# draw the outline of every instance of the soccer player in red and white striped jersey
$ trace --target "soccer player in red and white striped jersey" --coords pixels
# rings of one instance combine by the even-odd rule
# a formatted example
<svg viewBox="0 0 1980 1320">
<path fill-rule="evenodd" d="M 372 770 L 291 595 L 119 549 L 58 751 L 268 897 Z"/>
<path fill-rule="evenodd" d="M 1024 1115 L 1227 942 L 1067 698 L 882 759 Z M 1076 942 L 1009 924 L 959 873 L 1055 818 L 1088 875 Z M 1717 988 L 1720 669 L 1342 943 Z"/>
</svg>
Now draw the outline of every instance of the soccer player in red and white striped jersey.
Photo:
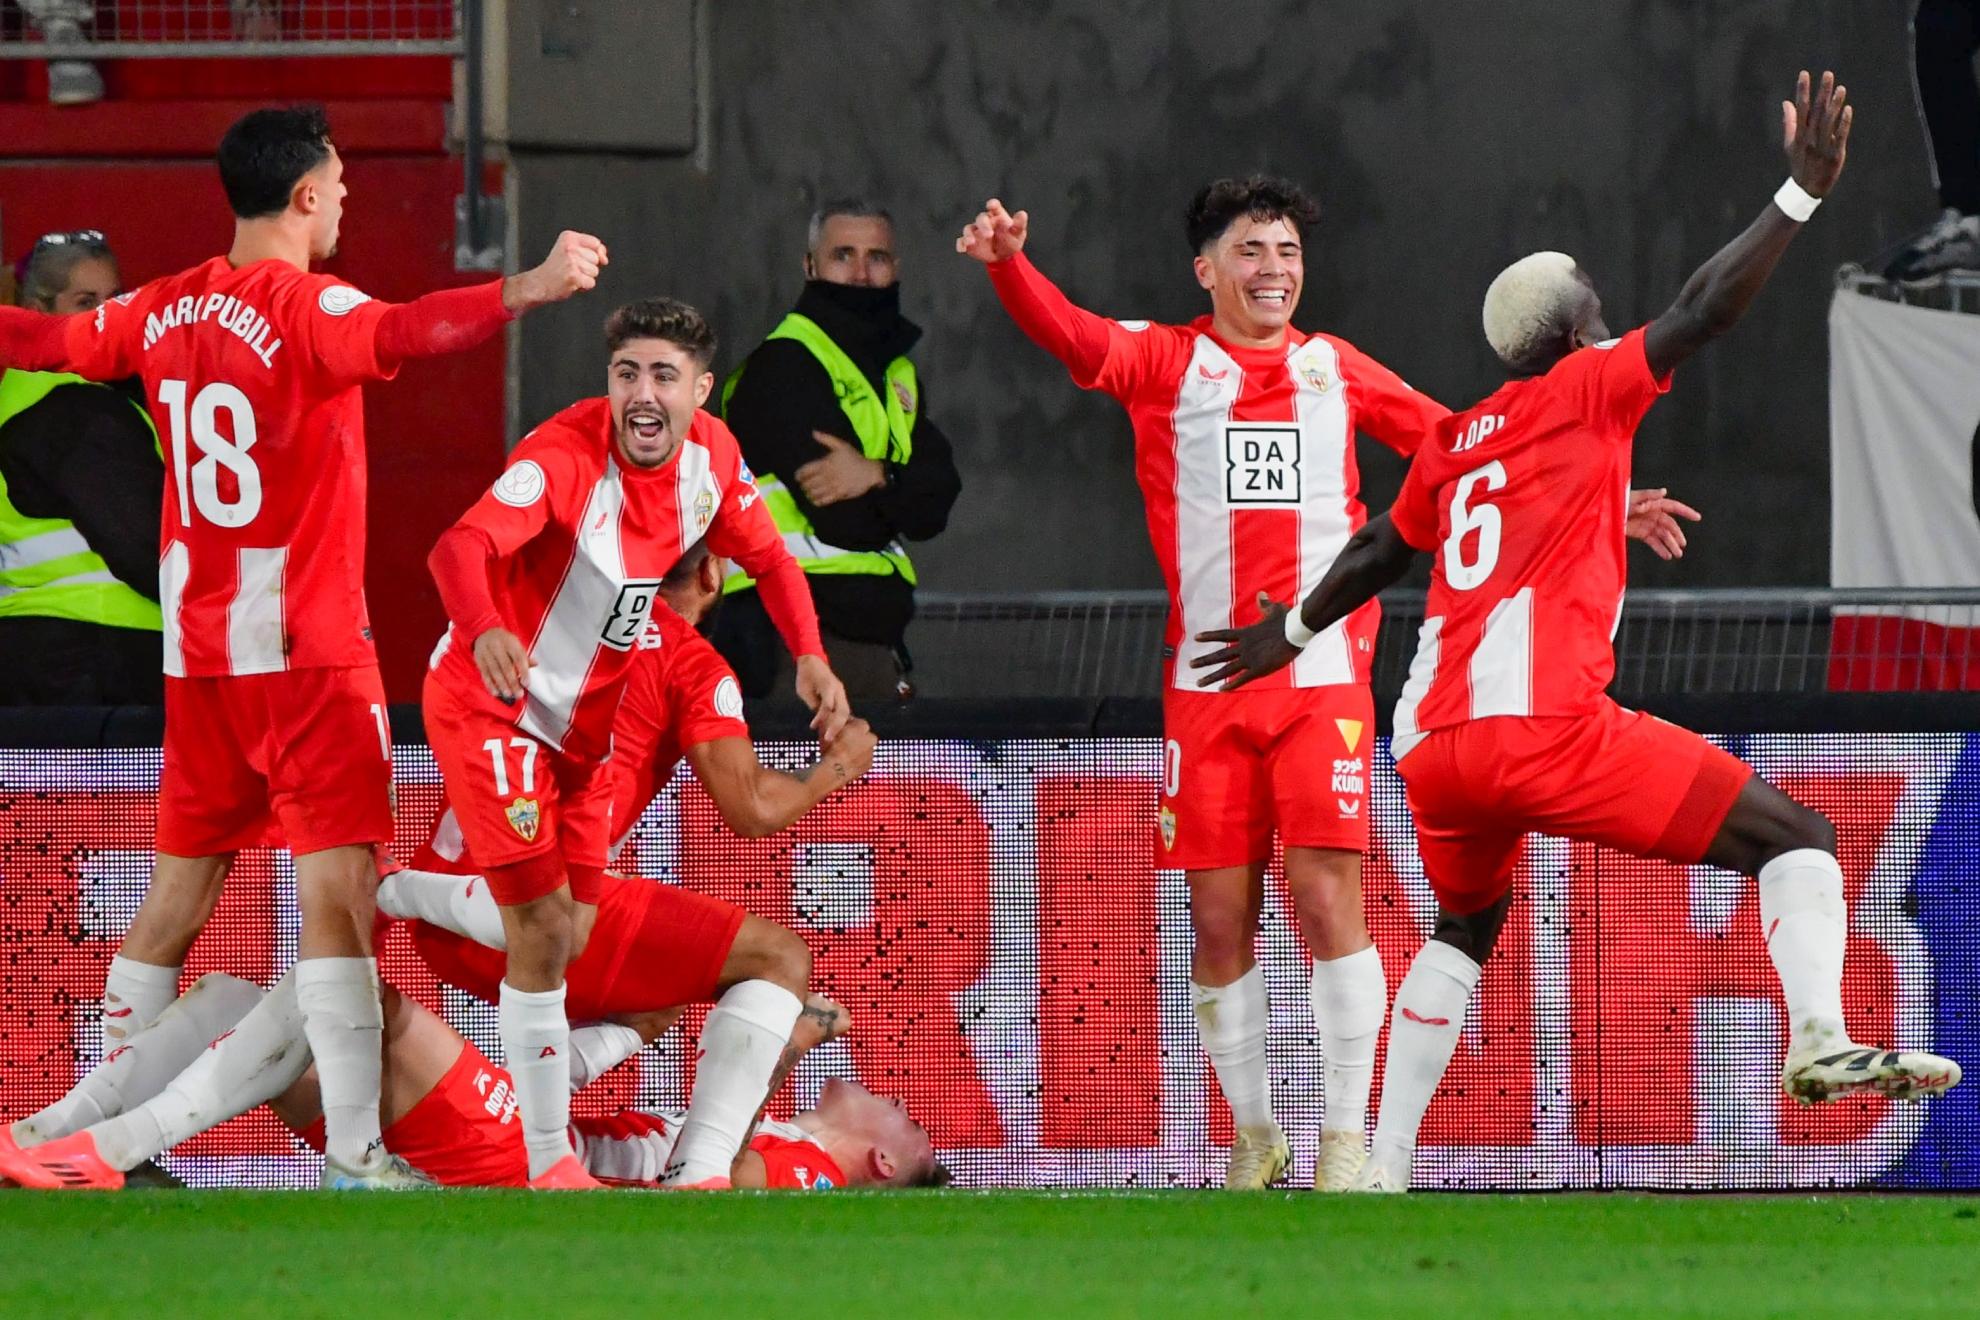
<svg viewBox="0 0 1980 1320">
<path fill-rule="evenodd" d="M 565 233 L 544 265 L 524 274 L 389 306 L 308 267 L 334 254 L 347 187 L 323 111 L 302 107 L 252 112 L 231 127 L 218 149 L 220 175 L 238 224 L 230 252 L 70 318 L 0 308 L 0 362 L 16 367 L 73 371 L 100 381 L 141 375 L 168 461 L 160 571 L 167 714 L 154 879 L 105 987 L 105 1042 L 113 1044 L 146 1022 L 176 995 L 179 964 L 217 897 L 235 849 L 279 839 L 295 852 L 302 919 L 297 977 L 313 1047 L 324 1073 L 329 1155 L 326 1185 L 395 1179 L 378 1146 L 379 990 L 370 948 L 371 846 L 391 839 L 389 737 L 364 594 L 366 502 L 362 383 L 390 378 L 406 359 L 461 350 L 487 339 L 521 311 L 590 288 L 607 254 L 595 238 Z"/>
<path fill-rule="evenodd" d="M 713 386 L 714 334 L 697 311 L 671 299 L 651 299 L 618 309 L 606 324 L 608 395 L 568 407 L 527 436 L 494 486 L 438 542 L 430 560 L 451 624 L 434 657 L 423 695 L 429 738 L 468 854 L 502 909 L 508 954 L 498 1007 L 507 1065 L 517 1084 L 533 1186 L 592 1186 L 567 1139 L 565 969 L 586 941 L 614 831 L 611 736 L 634 654 L 668 570 L 701 540 L 757 578 L 764 604 L 796 658 L 798 694 L 818 711 L 814 725 L 829 744 L 850 718 L 843 687 L 826 662 L 808 586 L 761 500 L 731 432 L 701 408 Z M 787 989 L 761 981 L 745 1013 L 772 1066 L 802 1005 Z"/>
<path fill-rule="evenodd" d="M 957 249 L 985 263 L 999 298 L 1024 331 L 1066 365 L 1078 385 L 1107 391 L 1130 411 L 1151 541 L 1169 592 L 1164 699 L 1166 746 L 1157 864 L 1187 871 L 1195 937 L 1191 986 L 1201 1036 L 1238 1125 L 1227 1187 L 1261 1187 L 1283 1175 L 1289 1146 L 1272 1113 L 1266 1068 L 1267 994 L 1252 948 L 1276 829 L 1302 934 L 1314 959 L 1311 998 L 1326 1069 L 1320 1185 L 1344 1185 L 1359 1167 L 1375 1047 L 1386 1005 L 1386 981 L 1361 910 L 1360 869 L 1368 832 L 1366 787 L 1374 718 L 1368 678 L 1380 608 L 1373 603 L 1327 631 L 1271 687 L 1232 696 L 1194 690 L 1187 661 L 1203 651 L 1192 635 L 1254 620 L 1261 596 L 1308 590 L 1363 521 L 1354 438 L 1362 430 L 1405 456 L 1447 411 L 1344 340 L 1291 325 L 1303 285 L 1303 242 L 1319 211 L 1293 183 L 1261 177 L 1213 182 L 1195 197 L 1186 226 L 1197 280 L 1210 296 L 1210 314 L 1182 326 L 1105 319 L 1074 306 L 1024 255 L 1029 216 L 992 200 L 958 240 Z"/>
<path fill-rule="evenodd" d="M 1205 634 L 1204 682 L 1237 686 L 1298 660 L 1296 636 L 1352 614 L 1423 552 L 1436 555 L 1419 648 L 1396 712 L 1394 748 L 1441 918 L 1399 988 L 1373 1156 L 1359 1188 L 1406 1191 L 1418 1126 L 1455 1048 L 1471 993 L 1507 914 L 1513 873 L 1527 832 L 1546 833 L 1687 864 L 1699 862 L 1758 877 L 1760 919 L 1783 992 L 1789 1041 L 1782 1086 L 1809 1103 L 1870 1088 L 1908 1099 L 1942 1092 L 1960 1079 L 1959 1065 L 1931 1053 L 1865 1048 L 1850 1042 L 1843 1018 L 1841 982 L 1848 919 L 1833 827 L 1704 738 L 1618 704 L 1607 696 L 1625 577 L 1626 489 L 1635 429 L 1679 365 L 1742 316 L 1842 168 L 1852 115 L 1831 74 L 1812 93 L 1806 72 L 1782 112 L 1791 179 L 1746 230 L 1699 268 L 1667 311 L 1647 325 L 1611 339 L 1591 279 L 1561 252 L 1524 257 L 1494 280 L 1483 309 L 1488 340 L 1514 379 L 1476 406 L 1443 422 L 1414 464 L 1393 508 L 1357 534 L 1302 606 L 1298 635 L 1275 604 L 1256 625 Z"/>
</svg>

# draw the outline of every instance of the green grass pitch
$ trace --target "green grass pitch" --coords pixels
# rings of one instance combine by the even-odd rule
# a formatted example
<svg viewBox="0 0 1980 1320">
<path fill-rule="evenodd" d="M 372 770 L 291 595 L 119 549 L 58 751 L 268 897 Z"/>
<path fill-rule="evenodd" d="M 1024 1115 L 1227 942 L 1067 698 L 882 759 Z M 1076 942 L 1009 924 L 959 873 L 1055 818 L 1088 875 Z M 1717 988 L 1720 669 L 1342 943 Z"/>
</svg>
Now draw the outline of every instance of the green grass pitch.
<svg viewBox="0 0 1980 1320">
<path fill-rule="evenodd" d="M 0 1193 L 0 1317 L 333 1316 L 359 1320 L 402 1314 L 560 1320 L 573 1316 L 909 1317 L 971 1315 L 1043 1320 L 1062 1315 L 1339 1316 L 1657 1316 L 1980 1315 L 1980 1199 L 1884 1196 L 1659 1198 L 1611 1195 L 1322 1197 L 1309 1193 L 986 1194 L 953 1192 L 910 1194 L 369 1194 L 131 1192 L 120 1195 Z"/>
</svg>

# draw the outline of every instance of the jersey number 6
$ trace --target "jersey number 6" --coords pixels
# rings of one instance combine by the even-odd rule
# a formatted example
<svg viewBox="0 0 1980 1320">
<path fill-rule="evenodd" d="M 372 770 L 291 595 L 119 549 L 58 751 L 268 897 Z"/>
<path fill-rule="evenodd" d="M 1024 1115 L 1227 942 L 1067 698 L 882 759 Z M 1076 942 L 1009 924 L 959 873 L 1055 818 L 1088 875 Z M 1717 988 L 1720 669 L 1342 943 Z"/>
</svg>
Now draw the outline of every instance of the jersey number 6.
<svg viewBox="0 0 1980 1320">
<path fill-rule="evenodd" d="M 244 393 L 229 383 L 213 382 L 200 389 L 187 407 L 188 382 L 181 380 L 162 380 L 157 395 L 168 408 L 173 469 L 182 523 L 190 528 L 193 508 L 209 523 L 228 528 L 244 527 L 258 515 L 262 504 L 262 485 L 258 469 L 248 454 L 259 436 L 251 404 Z M 238 495 L 231 501 L 222 497 L 217 472 L 222 466 L 234 475 Z M 232 440 L 221 434 L 216 420 L 223 412 L 229 421 Z M 189 461 L 188 440 L 200 451 L 198 461 Z"/>
<path fill-rule="evenodd" d="M 1500 548 L 1502 523 L 1499 509 L 1486 501 L 1473 506 L 1469 504 L 1481 482 L 1487 491 L 1498 491 L 1506 485 L 1507 476 L 1501 461 L 1494 460 L 1459 477 L 1450 508 L 1450 531 L 1442 546 L 1445 579 L 1454 590 L 1474 589 L 1488 579 L 1496 566 Z M 1478 533 L 1475 559 L 1466 560 L 1463 542 L 1472 531 Z"/>
</svg>

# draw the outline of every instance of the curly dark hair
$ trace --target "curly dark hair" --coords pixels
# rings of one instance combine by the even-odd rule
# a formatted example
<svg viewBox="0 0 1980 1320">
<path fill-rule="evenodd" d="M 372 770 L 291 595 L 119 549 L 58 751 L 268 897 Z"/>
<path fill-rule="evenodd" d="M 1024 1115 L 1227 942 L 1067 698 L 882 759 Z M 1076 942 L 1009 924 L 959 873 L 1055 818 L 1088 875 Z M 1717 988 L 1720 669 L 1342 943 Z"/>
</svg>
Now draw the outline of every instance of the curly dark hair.
<svg viewBox="0 0 1980 1320">
<path fill-rule="evenodd" d="M 702 314 L 692 306 L 672 298 L 656 297 L 640 300 L 620 307 L 607 319 L 604 329 L 608 352 L 615 352 L 630 340 L 645 338 L 661 339 L 674 343 L 694 356 L 705 371 L 713 362 L 717 346 L 716 335 Z"/>
<path fill-rule="evenodd" d="M 248 220 L 278 214 L 287 207 L 290 195 L 299 179 L 328 159 L 331 149 L 329 120 L 323 106 L 310 104 L 252 111 L 235 122 L 224 135 L 217 150 L 217 161 L 227 199 L 235 216 Z"/>
<path fill-rule="evenodd" d="M 1192 253 L 1201 253 L 1241 217 L 1265 221 L 1284 218 L 1303 241 L 1307 227 L 1317 223 L 1321 212 L 1317 202 L 1293 182 L 1277 176 L 1255 174 L 1242 179 L 1226 178 L 1207 183 L 1191 200 L 1185 216 L 1186 235 Z"/>
</svg>

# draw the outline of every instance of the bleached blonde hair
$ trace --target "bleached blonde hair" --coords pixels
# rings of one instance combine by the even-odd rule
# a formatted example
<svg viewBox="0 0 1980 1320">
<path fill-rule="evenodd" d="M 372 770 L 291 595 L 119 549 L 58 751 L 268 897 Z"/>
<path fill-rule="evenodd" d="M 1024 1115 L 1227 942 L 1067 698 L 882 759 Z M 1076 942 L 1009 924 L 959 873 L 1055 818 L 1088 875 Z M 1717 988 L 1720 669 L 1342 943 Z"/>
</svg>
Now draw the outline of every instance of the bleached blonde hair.
<svg viewBox="0 0 1980 1320">
<path fill-rule="evenodd" d="M 1576 261 L 1569 255 L 1555 251 L 1540 251 L 1522 258 L 1504 269 L 1490 284 L 1483 304 L 1483 327 L 1490 346 L 1505 365 L 1519 370 L 1540 365 L 1533 360 L 1536 351 L 1573 329 L 1591 290 L 1575 277 Z"/>
</svg>

